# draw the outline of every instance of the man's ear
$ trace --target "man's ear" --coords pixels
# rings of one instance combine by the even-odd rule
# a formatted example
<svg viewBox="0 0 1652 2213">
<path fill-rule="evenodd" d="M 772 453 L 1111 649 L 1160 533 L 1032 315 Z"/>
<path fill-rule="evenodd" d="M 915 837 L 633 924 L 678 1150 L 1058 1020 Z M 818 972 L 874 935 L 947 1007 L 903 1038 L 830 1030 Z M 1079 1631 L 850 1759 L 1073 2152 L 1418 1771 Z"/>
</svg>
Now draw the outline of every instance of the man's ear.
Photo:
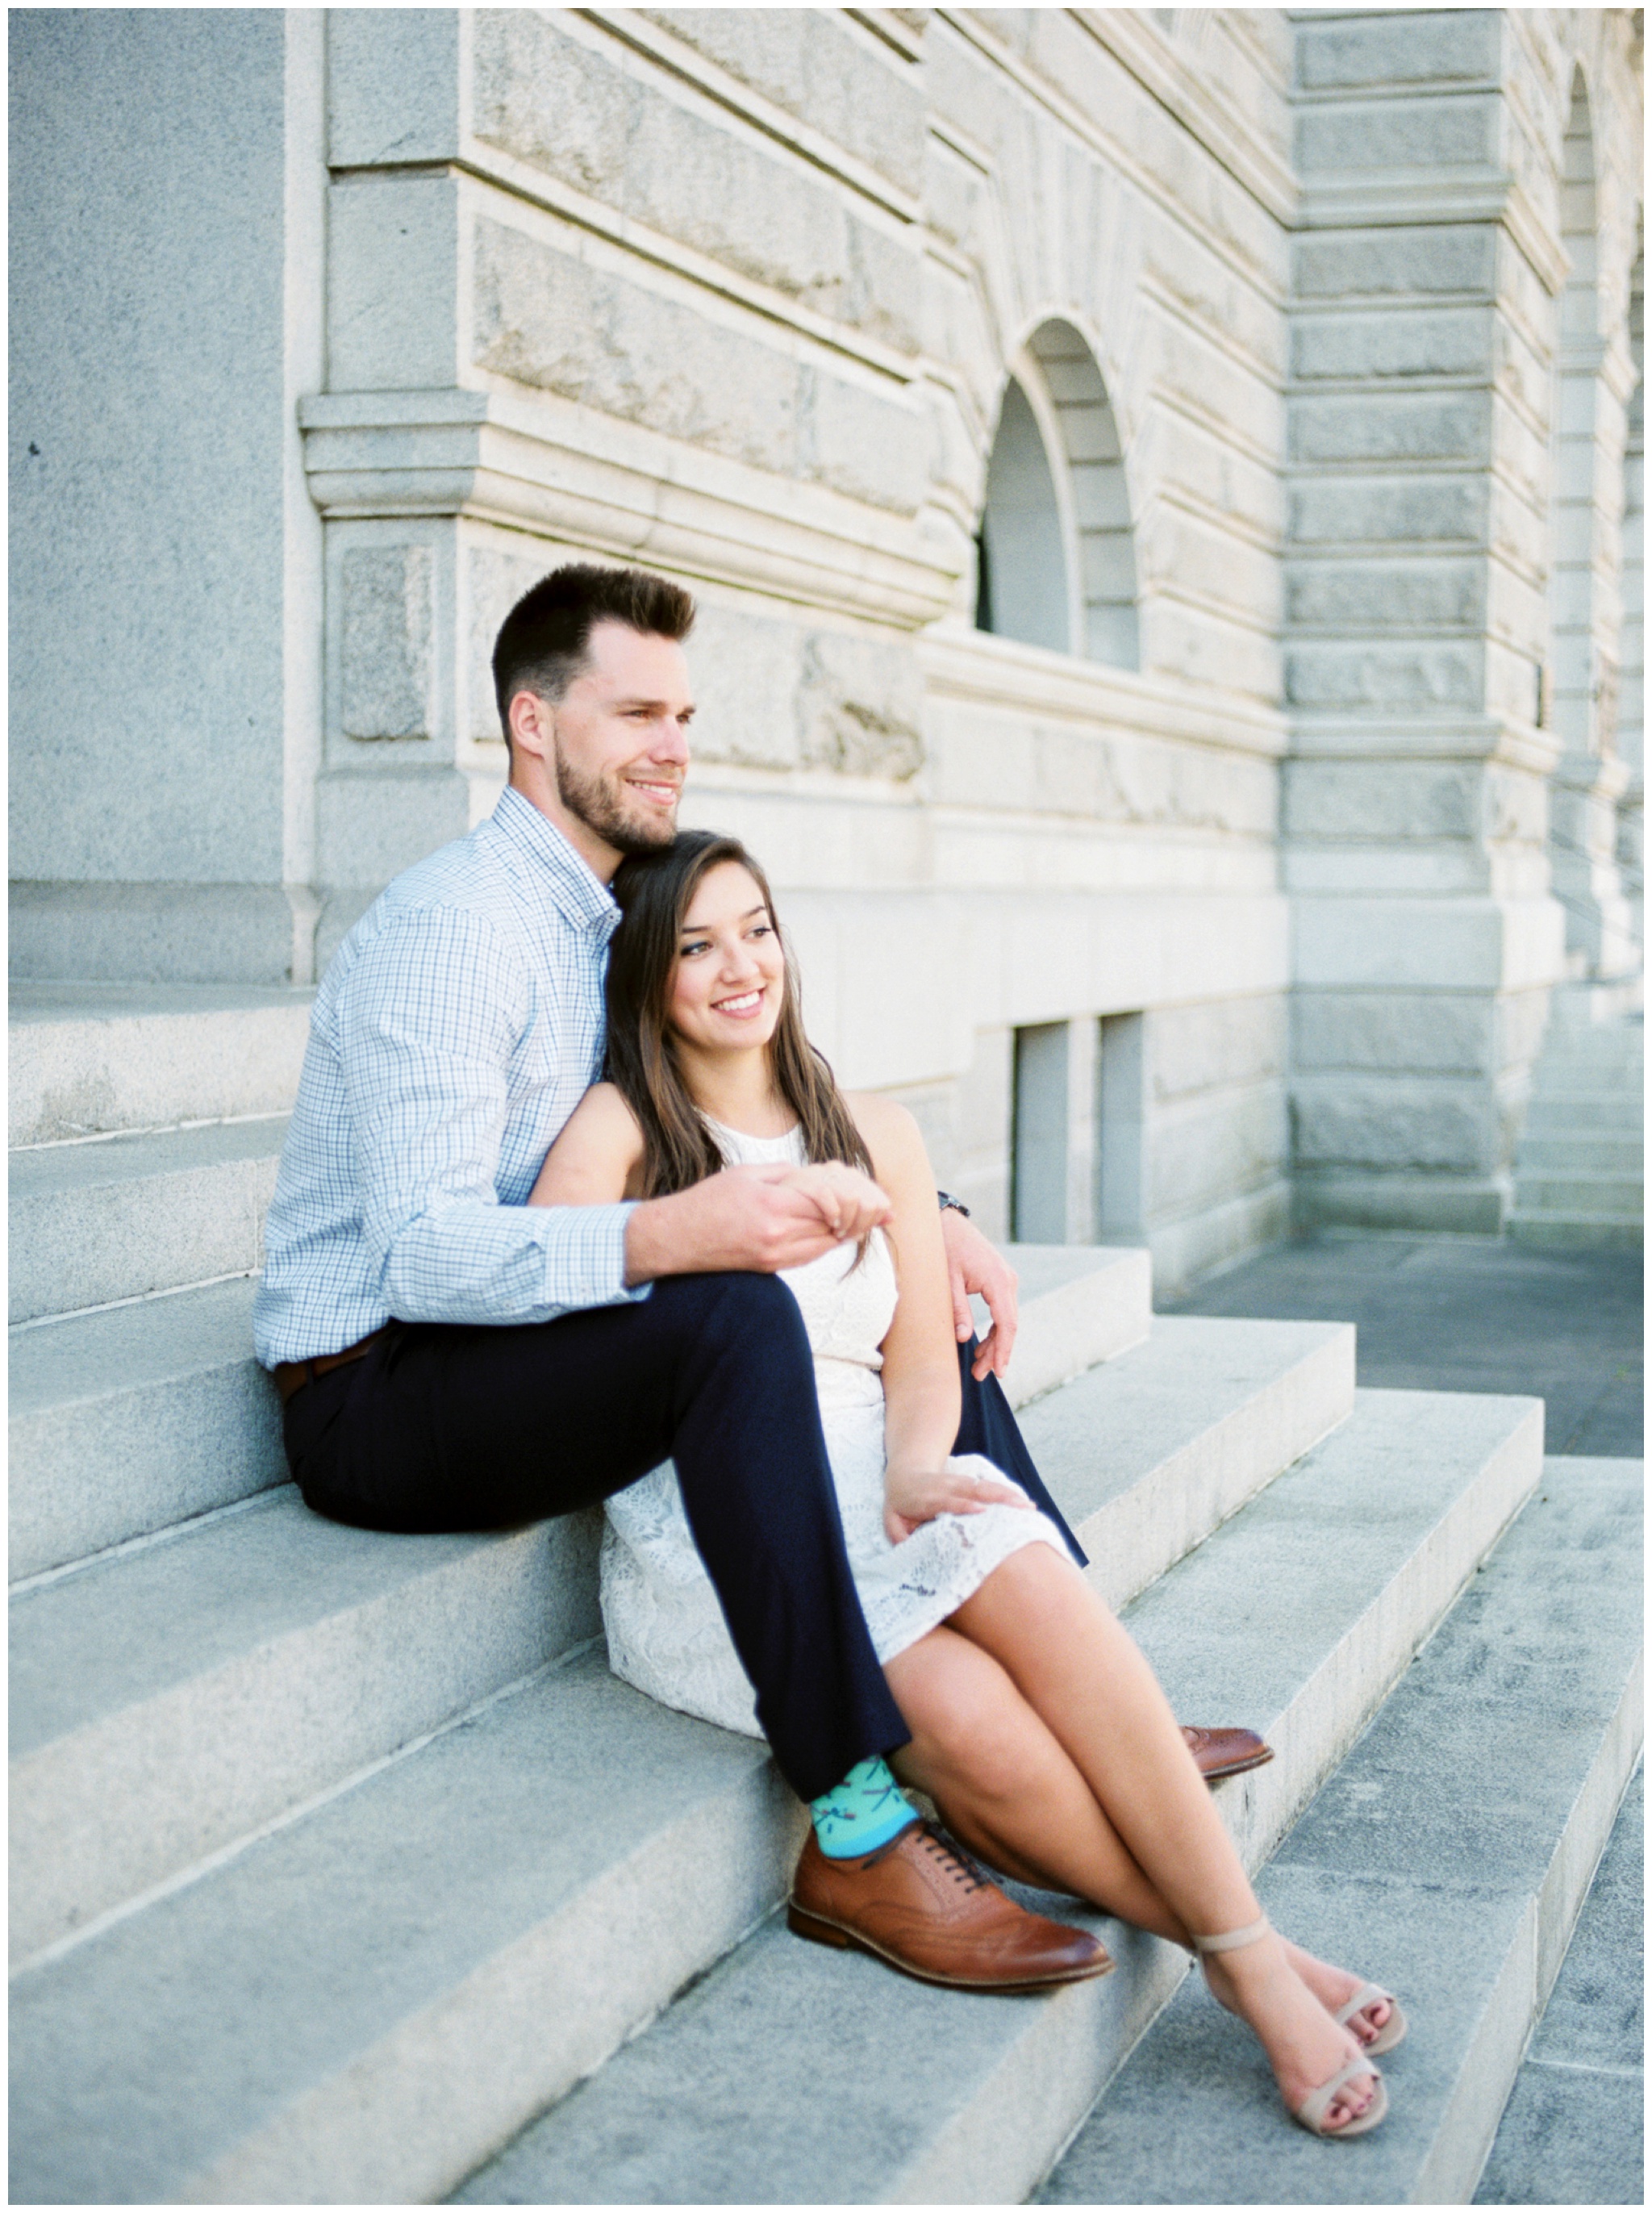
<svg viewBox="0 0 1652 2213">
<path fill-rule="evenodd" d="M 554 740 L 554 714 L 549 704 L 534 693 L 524 689 L 514 693 L 509 702 L 508 721 L 514 767 L 516 759 L 525 754 L 543 761 L 552 753 Z"/>
</svg>

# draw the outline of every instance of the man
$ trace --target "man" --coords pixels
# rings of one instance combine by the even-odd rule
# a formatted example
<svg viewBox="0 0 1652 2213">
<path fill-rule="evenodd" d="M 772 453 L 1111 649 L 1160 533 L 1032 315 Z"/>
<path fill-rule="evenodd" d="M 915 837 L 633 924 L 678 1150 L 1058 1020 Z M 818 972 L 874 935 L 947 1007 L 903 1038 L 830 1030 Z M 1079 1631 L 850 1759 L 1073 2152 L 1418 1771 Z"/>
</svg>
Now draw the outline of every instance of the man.
<svg viewBox="0 0 1652 2213">
<path fill-rule="evenodd" d="M 963 1881 L 896 1789 L 884 1758 L 908 1736 L 873 1654 L 846 1562 L 800 1314 L 775 1273 L 864 1234 L 882 1200 L 875 1186 L 803 1170 L 734 1168 L 669 1198 L 612 1206 L 531 1210 L 525 1203 L 545 1153 L 602 1064 L 602 977 L 618 913 L 607 887 L 622 856 L 669 842 L 687 762 L 692 698 L 683 647 L 695 609 L 682 588 L 646 572 L 570 565 L 541 580 L 506 619 L 493 662 L 510 777 L 492 818 L 397 879 L 346 937 L 318 991 L 298 1100 L 266 1228 L 266 1265 L 255 1308 L 256 1350 L 283 1393 L 287 1455 L 308 1503 L 336 1519 L 395 1530 L 499 1527 L 594 1503 L 669 1457 L 779 1766 L 810 1808 L 832 1885 L 828 1919 L 846 1936 L 927 1979 L 1021 1989 L 1101 1972 L 1106 1957 L 1086 1934 L 1023 1912 L 991 1886 Z M 961 1337 L 969 1338 L 967 1290 L 987 1296 L 995 1326 L 969 1365 L 960 1449 L 986 1450 L 1046 1501 L 989 1371 L 1003 1367 L 1014 1338 L 1014 1276 L 954 1209 L 946 1217 Z"/>
</svg>

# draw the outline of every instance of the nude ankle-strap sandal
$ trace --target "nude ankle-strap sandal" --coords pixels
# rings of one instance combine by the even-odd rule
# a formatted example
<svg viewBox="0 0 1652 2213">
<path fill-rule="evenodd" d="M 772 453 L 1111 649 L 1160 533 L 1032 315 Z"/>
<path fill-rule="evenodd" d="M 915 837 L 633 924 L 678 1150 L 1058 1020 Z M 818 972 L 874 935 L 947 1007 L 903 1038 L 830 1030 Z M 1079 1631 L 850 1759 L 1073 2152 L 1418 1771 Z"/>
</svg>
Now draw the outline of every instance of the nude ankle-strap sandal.
<svg viewBox="0 0 1652 2213">
<path fill-rule="evenodd" d="M 1296 2122 L 1310 2132 L 1328 2141 L 1361 2135 L 1375 2127 L 1387 2114 L 1387 2095 L 1380 2070 L 1370 2063 L 1371 2047 L 1367 2046 L 1323 2083 L 1311 2089 L 1296 2107 L 1286 2107 Z M 1325 2126 L 1326 2119 L 1338 2091 L 1362 2074 L 1370 2076 L 1375 2082 L 1371 2101 L 1365 2112 L 1335 2128 Z M 1205 1937 L 1190 1933 L 1190 1941 L 1200 1956 L 1231 1952 L 1260 1941 L 1271 1929 L 1267 1916 L 1237 1930 Z M 1350 2014 L 1375 1995 L 1389 1996 L 1368 1984 L 1360 1997 L 1350 2003 Z M 1393 2015 L 1384 2032 L 1393 2026 Z"/>
</svg>

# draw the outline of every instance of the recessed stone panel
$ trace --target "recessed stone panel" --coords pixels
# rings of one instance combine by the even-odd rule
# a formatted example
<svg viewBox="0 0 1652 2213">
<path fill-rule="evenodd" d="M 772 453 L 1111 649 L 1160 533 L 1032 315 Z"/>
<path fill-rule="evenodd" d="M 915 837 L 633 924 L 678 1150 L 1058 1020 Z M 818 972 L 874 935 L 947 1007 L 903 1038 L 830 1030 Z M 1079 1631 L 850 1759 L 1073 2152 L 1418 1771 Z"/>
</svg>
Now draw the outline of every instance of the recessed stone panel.
<svg viewBox="0 0 1652 2213">
<path fill-rule="evenodd" d="M 1295 296 L 1300 299 L 1346 300 L 1369 296 L 1485 292 L 1496 280 L 1497 231 L 1490 224 L 1454 226 L 1442 223 L 1405 229 L 1308 232 L 1297 236 L 1294 258 Z"/>
<path fill-rule="evenodd" d="M 1414 460 L 1480 460 L 1485 457 L 1490 434 L 1492 403 L 1489 392 L 1461 390 L 1413 395 L 1395 391 L 1329 395 L 1301 395 L 1294 399 L 1290 412 L 1290 456 L 1301 463 Z"/>
<path fill-rule="evenodd" d="M 1291 1100 L 1294 1159 L 1305 1167 L 1449 1170 L 1464 1174 L 1487 1173 L 1498 1162 L 1499 1115 L 1491 1094 L 1471 1082 L 1395 1076 L 1365 1079 L 1298 1077 Z"/>
<path fill-rule="evenodd" d="M 1301 379 L 1352 379 L 1478 375 L 1490 376 L 1492 368 L 1492 321 L 1489 308 L 1413 309 L 1405 312 L 1359 313 L 1297 319 L 1292 349 L 1294 375 Z"/>
<path fill-rule="evenodd" d="M 1499 27 L 1494 13 L 1484 9 L 1335 19 L 1326 22 L 1301 18 L 1296 24 L 1296 68 L 1299 84 L 1308 91 L 1326 91 L 1372 85 L 1448 83 L 1495 76 L 1498 68 Z"/>
<path fill-rule="evenodd" d="M 1497 161 L 1500 104 L 1494 95 L 1456 95 L 1309 108 L 1300 116 L 1297 136 L 1298 162 L 1305 174 L 1345 174 L 1350 171 L 1414 170 L 1489 166 Z M 1423 19 L 1406 16 L 1407 27 Z"/>
<path fill-rule="evenodd" d="M 1360 709 L 1409 711 L 1477 707 L 1483 698 L 1484 656 L 1478 642 L 1387 644 L 1367 639 L 1344 643 L 1300 642 L 1286 652 L 1286 697 L 1293 705 L 1320 710 Z"/>
<path fill-rule="evenodd" d="M 432 674 L 434 607 L 434 564 L 429 546 L 356 546 L 344 550 L 339 569 L 343 607 L 341 627 L 341 724 L 345 736 L 363 741 L 429 738 L 433 726 Z"/>
<path fill-rule="evenodd" d="M 1293 1000 L 1292 1060 L 1300 1071 L 1363 1070 L 1475 1076 L 1493 1071 L 1497 1001 L 1489 997 L 1429 993 L 1352 992 L 1335 994 L 1297 992 Z"/>
<path fill-rule="evenodd" d="M 1483 562 L 1418 556 L 1383 564 L 1352 561 L 1293 563 L 1287 568 L 1286 613 L 1292 625 L 1333 629 L 1477 628 L 1484 616 L 1486 577 Z"/>
</svg>

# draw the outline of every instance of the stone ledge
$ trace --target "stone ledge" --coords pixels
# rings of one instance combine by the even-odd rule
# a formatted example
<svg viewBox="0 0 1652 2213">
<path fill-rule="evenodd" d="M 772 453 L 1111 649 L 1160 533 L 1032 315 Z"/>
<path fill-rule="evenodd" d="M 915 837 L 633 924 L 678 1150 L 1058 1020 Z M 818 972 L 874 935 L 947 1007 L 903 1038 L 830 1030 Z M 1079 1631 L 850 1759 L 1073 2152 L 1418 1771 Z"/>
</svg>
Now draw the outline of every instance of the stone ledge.
<svg viewBox="0 0 1652 2213">
<path fill-rule="evenodd" d="M 710 454 L 643 426 L 625 424 L 564 399 L 452 387 L 308 395 L 299 405 L 311 494 L 326 518 L 466 515 L 788 599 L 868 618 L 885 626 L 914 630 L 944 614 L 967 552 L 957 527 L 931 510 L 899 519 L 832 491 Z"/>
</svg>

